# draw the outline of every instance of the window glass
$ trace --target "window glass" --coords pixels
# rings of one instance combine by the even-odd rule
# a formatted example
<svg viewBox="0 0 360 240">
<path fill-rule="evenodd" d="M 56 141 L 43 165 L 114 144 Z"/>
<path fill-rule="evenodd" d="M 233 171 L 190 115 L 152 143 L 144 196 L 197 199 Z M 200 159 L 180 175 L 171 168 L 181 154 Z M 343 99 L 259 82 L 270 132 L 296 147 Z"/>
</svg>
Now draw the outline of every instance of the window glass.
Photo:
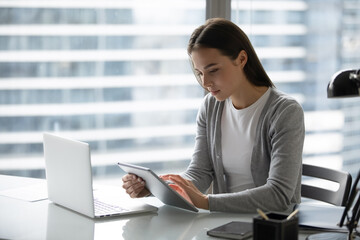
<svg viewBox="0 0 360 240">
<path fill-rule="evenodd" d="M 7 174 L 37 177 L 44 177 L 44 165 L 42 139 L 42 132 L 55 132 L 61 135 L 89 143 L 91 147 L 93 168 L 95 179 L 114 176 L 118 178 L 121 171 L 116 165 L 119 160 L 151 167 L 158 173 L 165 172 L 179 172 L 185 169 L 190 160 L 194 142 L 196 113 L 203 97 L 203 90 L 198 84 L 191 70 L 186 50 L 188 40 L 193 29 L 205 21 L 205 0 L 178 0 L 166 1 L 162 0 L 112 1 L 70 1 L 66 0 L 40 1 L 7 1 L 0 4 L 0 174 Z"/>
<path fill-rule="evenodd" d="M 358 23 L 360 18 L 360 12 L 355 10 L 360 8 L 360 2 L 351 0 L 338 0 L 320 1 L 295 0 L 291 1 L 232 0 L 232 20 L 240 26 L 249 36 L 266 70 L 274 82 L 277 88 L 295 97 L 302 105 L 305 112 L 306 135 L 304 149 L 304 162 L 336 169 L 342 169 L 349 172 L 355 177 L 360 167 L 360 115 L 359 98 L 337 99 L 327 99 L 327 86 L 333 74 L 342 69 L 350 68 L 355 69 L 360 69 L 360 27 Z"/>
</svg>

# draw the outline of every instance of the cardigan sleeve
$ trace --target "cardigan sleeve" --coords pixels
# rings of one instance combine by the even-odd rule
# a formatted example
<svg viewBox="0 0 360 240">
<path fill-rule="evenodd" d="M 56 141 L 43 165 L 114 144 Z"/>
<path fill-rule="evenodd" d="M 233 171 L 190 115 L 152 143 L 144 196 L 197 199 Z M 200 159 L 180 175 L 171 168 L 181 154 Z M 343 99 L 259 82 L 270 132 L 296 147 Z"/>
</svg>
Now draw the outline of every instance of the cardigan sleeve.
<svg viewBox="0 0 360 240">
<path fill-rule="evenodd" d="M 213 180 L 214 172 L 213 165 L 210 159 L 210 154 L 208 141 L 207 126 L 208 124 L 207 117 L 209 106 L 207 103 L 208 99 L 208 95 L 204 100 L 198 112 L 197 116 L 196 125 L 197 123 L 195 142 L 194 150 L 191 161 L 186 171 L 181 174 L 184 178 L 191 180 L 195 185 L 201 192 L 206 193 L 211 184 Z"/>
</svg>

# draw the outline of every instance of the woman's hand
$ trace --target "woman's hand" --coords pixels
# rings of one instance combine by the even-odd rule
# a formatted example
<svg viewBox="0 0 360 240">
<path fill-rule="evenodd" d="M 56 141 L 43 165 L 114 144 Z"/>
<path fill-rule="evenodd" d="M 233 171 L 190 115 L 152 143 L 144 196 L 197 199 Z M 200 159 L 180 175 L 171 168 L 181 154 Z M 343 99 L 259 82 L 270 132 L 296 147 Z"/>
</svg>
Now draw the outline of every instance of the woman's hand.
<svg viewBox="0 0 360 240">
<path fill-rule="evenodd" d="M 144 197 L 150 195 L 150 194 L 149 190 L 145 187 L 145 181 L 141 178 L 136 175 L 132 174 L 127 174 L 122 178 L 123 184 L 122 186 L 130 196 L 132 198 L 139 198 Z"/>
<path fill-rule="evenodd" d="M 194 184 L 190 181 L 183 178 L 179 175 L 173 174 L 168 174 L 166 175 L 162 175 L 161 178 L 165 180 L 169 180 L 173 182 L 182 188 L 187 194 L 191 200 L 194 205 L 198 208 L 207 209 L 208 211 L 209 207 L 208 197 L 199 191 Z"/>
</svg>

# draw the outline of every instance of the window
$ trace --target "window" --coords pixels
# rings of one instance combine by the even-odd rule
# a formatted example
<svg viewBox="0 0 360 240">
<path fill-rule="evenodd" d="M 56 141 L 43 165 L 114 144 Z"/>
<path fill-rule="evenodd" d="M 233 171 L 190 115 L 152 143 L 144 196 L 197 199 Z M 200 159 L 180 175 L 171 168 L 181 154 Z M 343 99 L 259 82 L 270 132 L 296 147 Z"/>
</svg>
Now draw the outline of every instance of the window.
<svg viewBox="0 0 360 240">
<path fill-rule="evenodd" d="M 360 28 L 359 24 L 360 12 L 353 9 L 360 9 L 360 2 L 350 0 L 326 1 L 325 5 L 323 1 L 289 0 L 278 1 L 244 0 L 232 0 L 232 20 L 240 26 L 249 36 L 266 70 L 278 89 L 295 97 L 301 104 L 305 112 L 306 135 L 304 148 L 303 161 L 307 163 L 348 171 L 355 177 L 360 166 L 359 156 L 360 152 L 360 118 L 359 99 L 327 99 L 326 87 L 333 74 L 339 70 L 349 68 L 356 69 L 360 68 Z"/>
<path fill-rule="evenodd" d="M 226 5 L 229 1 L 181 0 L 155 0 L 83 1 L 58 0 L 52 1 L 19 0 L 0 2 L 0 174 L 9 174 L 38 177 L 44 177 L 44 165 L 42 143 L 42 132 L 47 131 L 91 143 L 94 177 L 99 179 L 119 173 L 116 162 L 121 160 L 151 167 L 157 172 L 180 172 L 188 166 L 194 145 L 195 119 L 203 94 L 191 71 L 186 52 L 187 41 L 194 28 L 203 23 L 206 17 L 205 5 L 213 2 Z M 295 97 L 302 105 L 305 111 L 306 135 L 304 150 L 304 162 L 345 170 L 354 175 L 359 168 L 360 142 L 360 99 L 326 99 L 326 86 L 334 73 L 344 68 L 360 68 L 360 10 L 360 1 L 346 0 L 316 1 L 298 0 L 264 1 L 256 0 L 231 0 L 231 20 L 240 26 L 249 36 L 264 66 L 278 89 Z"/>
<path fill-rule="evenodd" d="M 42 140 L 42 132 L 56 132 L 64 136 L 90 143 L 94 175 L 96 179 L 121 173 L 116 164 L 118 160 L 150 166 L 158 171 L 183 171 L 189 162 L 194 144 L 195 124 L 197 110 L 203 97 L 203 91 L 196 81 L 191 70 L 186 50 L 188 40 L 194 28 L 205 21 L 205 4 L 204 0 L 145 1 L 76 1 L 43 1 L 19 0 L 0 2 L 0 173 L 38 177 L 44 177 L 44 166 Z"/>
</svg>

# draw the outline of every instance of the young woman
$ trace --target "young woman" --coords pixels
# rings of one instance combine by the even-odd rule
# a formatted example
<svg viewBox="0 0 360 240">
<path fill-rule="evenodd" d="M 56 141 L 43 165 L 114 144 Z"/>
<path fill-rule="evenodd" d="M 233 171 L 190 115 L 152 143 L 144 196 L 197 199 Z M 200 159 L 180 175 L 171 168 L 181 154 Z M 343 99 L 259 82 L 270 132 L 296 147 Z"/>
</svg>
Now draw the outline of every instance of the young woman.
<svg viewBox="0 0 360 240">
<path fill-rule="evenodd" d="M 197 129 L 195 147 L 191 162 L 187 170 L 180 175 L 171 174 L 162 176 L 163 179 L 170 180 L 180 187 L 195 206 L 212 211 L 237 212 L 254 212 L 258 208 L 267 211 L 291 211 L 296 203 L 300 202 L 300 190 L 302 170 L 302 154 L 304 138 L 304 116 L 302 108 L 295 100 L 276 89 L 264 70 L 246 34 L 236 25 L 224 19 L 215 18 L 209 20 L 194 31 L 189 41 L 188 52 L 192 62 L 193 70 L 199 83 L 209 92 L 205 97 L 197 115 Z M 123 177 L 123 186 L 131 197 L 142 197 L 148 195 L 149 191 L 144 186 L 144 181 L 136 176 L 129 174 Z M 207 194 L 210 186 L 212 186 L 212 194 Z"/>
</svg>

